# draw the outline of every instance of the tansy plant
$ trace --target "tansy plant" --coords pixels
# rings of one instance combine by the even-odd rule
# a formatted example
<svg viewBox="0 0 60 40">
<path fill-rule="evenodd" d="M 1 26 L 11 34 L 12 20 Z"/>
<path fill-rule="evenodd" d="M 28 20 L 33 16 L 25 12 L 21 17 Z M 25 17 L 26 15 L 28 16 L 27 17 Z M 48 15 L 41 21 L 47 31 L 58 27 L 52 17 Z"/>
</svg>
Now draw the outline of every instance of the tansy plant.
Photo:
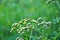
<svg viewBox="0 0 60 40">
<path fill-rule="evenodd" d="M 41 17 L 37 19 L 36 20 L 27 18 L 22 20 L 17 23 L 12 24 L 12 27 L 10 31 L 11 33 L 14 29 L 18 32 L 16 33 L 20 35 L 17 37 L 16 36 L 16 40 L 47 40 L 48 38 L 46 37 L 50 34 L 45 31 L 49 30 L 48 31 L 50 30 L 51 22 L 46 20 L 48 19 L 44 17 L 44 18 Z M 44 35 L 45 35 L 45 36 L 44 37 Z"/>
</svg>

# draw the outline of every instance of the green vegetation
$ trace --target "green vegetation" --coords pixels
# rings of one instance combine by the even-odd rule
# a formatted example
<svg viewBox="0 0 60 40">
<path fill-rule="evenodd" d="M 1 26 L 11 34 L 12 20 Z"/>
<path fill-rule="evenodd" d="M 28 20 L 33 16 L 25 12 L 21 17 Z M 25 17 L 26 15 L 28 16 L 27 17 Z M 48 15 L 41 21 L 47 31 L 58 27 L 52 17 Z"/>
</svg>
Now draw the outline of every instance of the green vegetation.
<svg viewBox="0 0 60 40">
<path fill-rule="evenodd" d="M 16 38 L 16 40 L 21 40 L 22 38 L 23 40 L 48 40 L 47 36 L 48 37 L 48 35 L 50 35 L 50 32 L 49 31 L 51 30 L 51 22 L 49 21 L 48 23 L 47 21 L 46 18 L 42 18 L 42 17 L 39 18 L 37 20 L 33 20 L 33 19 L 24 19 L 24 20 L 22 20 L 19 22 L 18 23 L 15 23 L 12 25 L 12 28 L 10 32 L 12 32 L 15 29 L 18 35 L 19 34 L 18 37 Z M 49 30 L 46 32 L 46 30 Z M 48 32 L 48 33 L 47 33 Z"/>
<path fill-rule="evenodd" d="M 17 37 L 17 39 L 20 38 L 22 40 L 60 40 L 60 0 L 0 0 L 0 40 L 16 40 Z M 50 28 L 46 29 L 43 27 L 45 25 L 39 25 L 39 26 L 35 23 L 31 22 L 31 20 L 38 20 L 36 19 L 40 17 L 43 18 L 47 17 L 45 18 L 47 19 L 44 19 L 38 22 L 40 23 L 44 21 L 49 23 L 50 22 L 52 23 L 47 26 Z M 19 29 L 20 26 L 18 25 L 20 25 L 19 22 L 20 21 L 22 21 L 22 24 L 20 24 L 24 26 L 21 26 L 21 29 L 24 29 L 23 32 L 23 36 L 21 35 L 19 35 L 21 34 L 16 31 L 18 29 Z M 28 20 L 29 18 L 29 20 L 26 24 L 31 23 L 32 26 L 31 27 L 33 28 L 29 29 L 30 28 L 30 24 L 28 27 L 25 27 L 26 25 L 25 26 L 25 20 Z M 30 31 L 27 32 L 27 30 L 25 30 L 25 28 L 26 28 Z M 17 25 L 16 26 L 16 28 L 15 30 L 15 28 L 15 27 L 14 28 L 13 26 Z M 13 28 L 14 30 L 12 31 L 11 32 L 12 29 L 10 28 Z M 34 34 L 31 34 L 31 30 L 33 33 Z M 14 24 L 12 26 L 10 25 Z M 41 38 L 41 39 L 38 38 L 42 37 Z M 34 28 L 33 26 L 34 24 Z M 25 35 L 24 33 L 25 32 Z"/>
</svg>

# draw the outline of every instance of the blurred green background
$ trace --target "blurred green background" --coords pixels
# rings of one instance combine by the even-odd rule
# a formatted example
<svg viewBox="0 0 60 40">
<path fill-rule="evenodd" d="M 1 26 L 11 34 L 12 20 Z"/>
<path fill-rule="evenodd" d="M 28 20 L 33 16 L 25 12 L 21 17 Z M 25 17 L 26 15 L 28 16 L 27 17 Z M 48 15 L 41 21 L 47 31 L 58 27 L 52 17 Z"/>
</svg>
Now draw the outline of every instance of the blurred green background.
<svg viewBox="0 0 60 40">
<path fill-rule="evenodd" d="M 49 0 L 51 1 L 47 0 L 0 0 L 0 40 L 15 40 L 15 39 L 17 35 L 13 33 L 10 33 L 11 25 L 16 22 L 18 22 L 23 19 L 25 18 L 29 18 L 34 19 L 41 17 L 47 17 L 48 20 L 53 22 L 52 27 L 51 31 L 52 29 L 53 33 L 55 31 L 59 31 L 60 29 L 57 28 L 60 28 L 60 0 Z M 59 38 L 60 38 L 60 37 L 59 36 Z"/>
</svg>

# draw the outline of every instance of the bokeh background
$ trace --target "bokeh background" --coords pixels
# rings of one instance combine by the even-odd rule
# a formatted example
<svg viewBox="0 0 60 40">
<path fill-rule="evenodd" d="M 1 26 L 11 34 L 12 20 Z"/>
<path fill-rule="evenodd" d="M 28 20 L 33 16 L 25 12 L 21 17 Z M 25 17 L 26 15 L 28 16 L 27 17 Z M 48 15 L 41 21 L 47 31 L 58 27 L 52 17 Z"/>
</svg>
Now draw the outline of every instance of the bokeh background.
<svg viewBox="0 0 60 40">
<path fill-rule="evenodd" d="M 60 29 L 57 28 L 60 28 L 60 0 L 0 0 L 0 40 L 15 40 L 15 39 L 17 35 L 13 33 L 10 33 L 11 27 L 12 24 L 16 22 L 18 22 L 23 19 L 25 18 L 29 18 L 34 19 L 41 17 L 47 17 L 48 20 L 53 22 L 52 27 L 52 29 L 51 29 L 54 33 L 53 32 L 54 35 L 59 34 L 55 32 L 58 31 L 58 33 Z M 58 37 L 59 39 L 60 37 L 60 36 Z"/>
</svg>

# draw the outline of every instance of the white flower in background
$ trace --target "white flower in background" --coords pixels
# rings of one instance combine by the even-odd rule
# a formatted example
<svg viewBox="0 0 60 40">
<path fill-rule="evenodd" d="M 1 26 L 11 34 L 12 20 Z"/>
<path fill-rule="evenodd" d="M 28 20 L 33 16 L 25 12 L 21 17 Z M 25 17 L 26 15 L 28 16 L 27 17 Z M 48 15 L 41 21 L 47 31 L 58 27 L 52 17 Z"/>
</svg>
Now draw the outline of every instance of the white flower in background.
<svg viewBox="0 0 60 40">
<path fill-rule="evenodd" d="M 42 20 L 46 19 L 46 17 L 42 18 L 43 17 L 40 17 L 36 20 L 39 21 L 42 19 L 44 19 Z"/>
<path fill-rule="evenodd" d="M 52 0 L 47 0 L 46 3 L 47 4 Z"/>
<path fill-rule="evenodd" d="M 16 40 L 25 40 L 23 38 L 17 37 Z"/>
<path fill-rule="evenodd" d="M 12 28 L 11 28 L 10 32 L 14 31 L 12 30 L 16 28 L 14 27 Z"/>
<path fill-rule="evenodd" d="M 12 23 L 12 27 L 16 27 L 18 23 L 14 23 L 13 25 Z"/>
<path fill-rule="evenodd" d="M 51 22 L 44 22 L 47 24 L 51 24 Z"/>
<path fill-rule="evenodd" d="M 46 22 L 44 21 L 43 21 L 39 24 L 44 24 Z"/>
<path fill-rule="evenodd" d="M 38 23 L 38 21 L 34 20 L 30 20 L 33 22 Z"/>
<path fill-rule="evenodd" d="M 41 17 L 36 20 L 38 21 L 43 18 Z"/>
</svg>

